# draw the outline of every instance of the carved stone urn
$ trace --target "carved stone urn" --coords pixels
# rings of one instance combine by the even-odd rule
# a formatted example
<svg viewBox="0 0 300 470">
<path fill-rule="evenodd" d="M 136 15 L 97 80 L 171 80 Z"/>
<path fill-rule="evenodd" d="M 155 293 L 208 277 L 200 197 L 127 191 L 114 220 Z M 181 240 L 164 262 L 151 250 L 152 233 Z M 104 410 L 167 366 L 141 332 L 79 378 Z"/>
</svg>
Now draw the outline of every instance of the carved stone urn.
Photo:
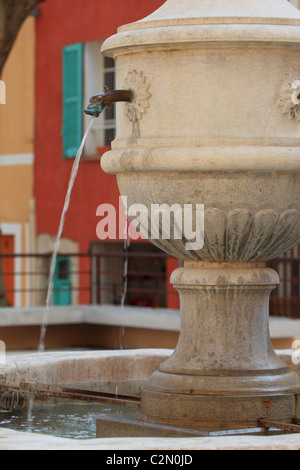
<svg viewBox="0 0 300 470">
<path fill-rule="evenodd" d="M 300 392 L 299 378 L 284 365 L 273 350 L 269 335 L 268 310 L 270 293 L 279 282 L 277 272 L 266 267 L 266 262 L 300 244 L 300 12 L 285 0 L 168 0 L 160 9 L 141 21 L 121 27 L 117 34 L 104 42 L 103 53 L 116 59 L 118 87 L 133 90 L 134 102 L 119 105 L 117 113 L 117 136 L 112 145 L 112 150 L 104 155 L 101 163 L 104 171 L 116 175 L 121 194 L 128 197 L 128 205 L 140 203 L 151 209 L 151 204 L 193 204 L 204 204 L 204 246 L 200 249 L 186 251 L 186 240 L 160 237 L 152 242 L 166 252 L 184 261 L 184 266 L 172 274 L 171 281 L 179 292 L 181 305 L 181 326 L 179 342 L 172 356 L 160 366 L 142 392 L 142 419 L 149 422 L 200 429 L 253 427 L 261 417 L 290 422 L 297 416 L 296 397 Z"/>
</svg>

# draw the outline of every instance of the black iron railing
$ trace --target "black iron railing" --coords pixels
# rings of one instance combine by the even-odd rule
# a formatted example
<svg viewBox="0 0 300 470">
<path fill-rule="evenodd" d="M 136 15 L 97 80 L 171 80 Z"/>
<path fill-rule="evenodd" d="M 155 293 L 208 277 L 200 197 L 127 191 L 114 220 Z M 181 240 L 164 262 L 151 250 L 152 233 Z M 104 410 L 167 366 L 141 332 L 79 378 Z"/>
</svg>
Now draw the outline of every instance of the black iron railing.
<svg viewBox="0 0 300 470">
<path fill-rule="evenodd" d="M 147 307 L 160 308 L 168 308 L 172 297 L 172 306 L 179 304 L 177 291 L 170 285 L 167 263 L 172 258 L 168 255 L 161 252 L 145 252 L 101 251 L 96 253 L 65 253 L 59 255 L 55 275 L 53 299 L 55 305 L 86 304 L 120 304 L 126 292 L 125 304 Z M 52 254 L 1 254 L 2 270 L 0 274 L 4 279 L 5 295 L 13 306 L 17 295 L 22 306 L 44 305 L 48 287 L 49 268 Z M 269 266 L 277 271 L 280 277 L 280 284 L 271 295 L 270 308 L 270 315 L 294 318 L 300 318 L 300 258 L 282 257 L 268 262 Z M 14 262 L 19 259 L 19 263 Z"/>
<path fill-rule="evenodd" d="M 73 303 L 96 304 L 119 304 L 125 295 L 125 304 L 157 308 L 162 307 L 167 307 L 167 297 L 178 295 L 169 283 L 169 277 L 166 267 L 166 263 L 169 256 L 163 253 L 141 252 L 102 252 L 93 253 L 63 253 L 58 255 L 54 278 L 53 301 L 54 305 L 69 305 Z M 15 295 L 22 299 L 22 305 L 44 305 L 47 293 L 49 270 L 52 254 L 1 254 L 2 266 L 2 275 L 4 282 L 6 298 L 14 305 Z M 19 259 L 19 269 L 15 269 L 12 265 Z"/>
<path fill-rule="evenodd" d="M 293 318 L 300 318 L 300 258 L 281 257 L 268 263 L 269 266 L 278 272 L 280 279 L 280 284 L 271 295 L 270 310 L 271 315 L 276 316 L 281 316 Z"/>
</svg>

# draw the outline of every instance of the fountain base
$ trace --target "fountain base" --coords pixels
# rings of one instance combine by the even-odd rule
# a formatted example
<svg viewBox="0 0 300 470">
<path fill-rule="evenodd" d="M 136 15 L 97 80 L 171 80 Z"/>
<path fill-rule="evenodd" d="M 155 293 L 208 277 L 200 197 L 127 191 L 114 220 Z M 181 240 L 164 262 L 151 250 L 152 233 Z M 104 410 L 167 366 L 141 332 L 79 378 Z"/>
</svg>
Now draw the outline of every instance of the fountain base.
<svg viewBox="0 0 300 470">
<path fill-rule="evenodd" d="M 264 263 L 216 263 L 186 262 L 184 268 L 176 269 L 171 278 L 175 288 L 179 291 L 181 304 L 181 325 L 179 342 L 173 354 L 152 375 L 148 383 L 142 390 L 140 423 L 143 422 L 143 432 L 153 432 L 153 423 L 156 424 L 155 432 L 177 433 L 176 427 L 207 432 L 225 429 L 257 428 L 258 420 L 268 420 L 292 423 L 294 419 L 300 418 L 298 399 L 300 392 L 300 383 L 298 375 L 287 367 L 276 354 L 271 344 L 269 330 L 268 306 L 270 293 L 278 283 L 278 276 L 276 272 L 266 267 Z M 140 428 L 136 424 L 132 427 L 136 433 Z M 167 430 L 160 426 L 169 426 Z"/>
<path fill-rule="evenodd" d="M 197 428 L 193 428 L 156 423 L 143 420 L 141 416 L 137 414 L 125 418 L 118 415 L 112 415 L 100 417 L 96 421 L 96 438 L 148 437 L 174 438 L 197 437 L 209 437 L 226 436 L 249 435 L 281 435 L 285 432 L 289 433 L 300 432 L 300 413 L 298 418 L 294 418 L 287 422 L 286 417 L 284 421 L 258 420 L 254 422 L 253 426 L 247 425 L 243 427 L 226 426 L 202 426 Z M 300 394 L 293 397 L 296 401 L 300 400 Z M 269 400 L 269 407 L 272 401 Z"/>
<path fill-rule="evenodd" d="M 259 420 L 269 420 L 288 423 L 292 423 L 294 418 L 300 418 L 296 411 L 297 396 L 300 396 L 300 390 L 296 393 L 289 393 L 262 395 L 240 394 L 230 395 L 230 393 L 223 394 L 191 395 L 176 393 L 161 392 L 144 389 L 142 396 L 142 420 L 149 421 L 149 415 L 152 422 L 174 426 L 184 426 L 193 429 L 207 429 L 218 430 L 224 428 L 233 429 L 247 427 L 257 427 Z"/>
</svg>

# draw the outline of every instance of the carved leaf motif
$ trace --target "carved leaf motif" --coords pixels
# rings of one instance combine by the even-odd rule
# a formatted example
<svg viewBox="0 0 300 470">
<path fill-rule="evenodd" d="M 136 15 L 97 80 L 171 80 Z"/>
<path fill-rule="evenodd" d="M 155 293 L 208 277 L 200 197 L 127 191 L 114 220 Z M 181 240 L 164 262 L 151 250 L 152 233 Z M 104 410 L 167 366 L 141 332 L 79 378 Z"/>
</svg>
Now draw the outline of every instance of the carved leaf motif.
<svg viewBox="0 0 300 470">
<path fill-rule="evenodd" d="M 241 259 L 242 253 L 248 240 L 251 228 L 252 222 L 252 216 L 251 212 L 245 209 L 236 209 L 228 213 L 227 221 L 226 248 L 226 259 L 232 261 Z"/>
<path fill-rule="evenodd" d="M 219 261 L 225 258 L 226 237 L 225 239 L 226 229 L 226 216 L 225 212 L 220 209 L 215 208 L 205 210 L 205 243 L 204 247 L 205 247 L 209 254 L 209 258 L 215 261 Z"/>
<path fill-rule="evenodd" d="M 298 221 L 293 230 L 288 237 L 285 242 L 285 250 L 283 251 L 288 251 L 296 246 L 300 244 L 300 216 L 298 220 Z M 276 257 L 283 253 L 276 253 L 275 256 Z"/>
<path fill-rule="evenodd" d="M 252 261 L 267 260 L 276 257 L 300 243 L 300 214 L 298 209 L 290 209 L 284 212 L 280 215 L 276 210 L 270 209 L 264 209 L 253 215 L 248 209 L 240 208 L 231 211 L 227 214 L 222 210 L 218 208 L 205 209 L 205 241 L 204 248 L 192 256 L 209 261 Z"/>
<path fill-rule="evenodd" d="M 247 261 L 251 259 L 258 259 L 262 254 L 265 248 L 267 242 L 269 238 L 271 238 L 276 224 L 279 218 L 277 211 L 270 209 L 260 211 L 254 216 L 253 221 L 252 230 L 249 234 L 249 240 L 244 252 L 242 256 L 242 260 Z"/>
<path fill-rule="evenodd" d="M 151 94 L 149 91 L 150 84 L 149 84 L 147 79 L 142 72 L 138 72 L 135 70 L 129 72 L 126 79 L 125 78 L 124 87 L 126 89 L 132 89 L 134 92 L 134 99 L 133 103 L 126 103 L 125 110 L 125 115 L 127 115 L 130 121 L 139 120 L 141 119 L 146 110 L 150 105 L 149 101 Z"/>
<path fill-rule="evenodd" d="M 299 220 L 299 211 L 295 209 L 291 209 L 286 211 L 280 216 L 279 220 L 274 229 L 274 232 L 269 244 L 264 253 L 264 259 L 269 259 L 273 258 L 286 251 L 286 241 L 291 235 L 294 231 L 296 225 Z"/>
</svg>

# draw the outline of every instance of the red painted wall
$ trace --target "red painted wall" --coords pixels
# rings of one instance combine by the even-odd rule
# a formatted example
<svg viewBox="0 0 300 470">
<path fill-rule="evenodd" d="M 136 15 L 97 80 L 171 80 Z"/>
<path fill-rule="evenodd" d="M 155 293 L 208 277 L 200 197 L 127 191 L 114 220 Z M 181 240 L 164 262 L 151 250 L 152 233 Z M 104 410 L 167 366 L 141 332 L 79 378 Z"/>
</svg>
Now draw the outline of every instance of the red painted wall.
<svg viewBox="0 0 300 470">
<path fill-rule="evenodd" d="M 16 277 L 10 274 L 14 272 L 14 257 L 2 258 L 2 266 L 4 282 L 5 291 L 7 300 L 11 306 L 14 306 L 14 290 L 15 286 L 14 277 Z M 0 234 L 0 252 L 3 254 L 9 254 L 14 253 L 15 250 L 14 245 L 15 241 L 13 235 L 4 235 Z"/>
<path fill-rule="evenodd" d="M 36 128 L 35 151 L 35 192 L 37 216 L 37 234 L 47 233 L 53 236 L 56 235 L 72 166 L 73 159 L 64 159 L 62 153 L 62 48 L 70 44 L 104 39 L 116 33 L 118 26 L 138 20 L 146 16 L 163 4 L 164 0 L 47 0 L 39 6 L 40 15 L 36 23 Z M 88 251 L 91 241 L 96 241 L 96 207 L 102 203 L 114 204 L 117 208 L 119 193 L 115 177 L 106 174 L 102 171 L 99 162 L 86 162 L 82 161 L 72 195 L 72 199 L 66 219 L 63 237 L 79 242 L 81 252 Z M 83 293 L 80 300 L 84 303 L 89 301 L 89 297 Z M 86 262 L 81 262 L 81 269 L 87 269 Z"/>
</svg>

